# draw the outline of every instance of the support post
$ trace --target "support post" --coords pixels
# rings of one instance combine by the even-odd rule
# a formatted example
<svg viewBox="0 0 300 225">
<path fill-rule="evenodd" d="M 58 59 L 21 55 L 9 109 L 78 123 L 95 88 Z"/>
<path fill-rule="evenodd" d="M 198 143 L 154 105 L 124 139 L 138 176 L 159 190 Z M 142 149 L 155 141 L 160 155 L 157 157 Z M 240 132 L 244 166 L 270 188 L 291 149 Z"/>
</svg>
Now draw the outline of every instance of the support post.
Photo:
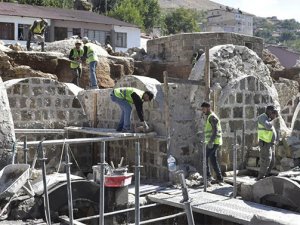
<svg viewBox="0 0 300 225">
<path fill-rule="evenodd" d="M 99 225 L 105 225 L 104 222 L 104 184 L 105 166 L 105 158 L 106 144 L 105 142 L 101 142 L 100 162 L 100 190 L 99 211 Z"/>
<path fill-rule="evenodd" d="M 236 129 L 234 132 L 234 138 L 233 155 L 233 173 L 234 171 L 233 178 L 233 198 L 236 198 L 237 194 L 237 188 L 236 177 L 237 173 L 236 175 L 237 165 L 237 140 Z"/>
<path fill-rule="evenodd" d="M 205 50 L 205 60 L 206 58 L 205 65 L 205 100 L 209 102 L 210 100 L 210 66 L 209 51 L 209 47 L 206 47 Z"/>
<path fill-rule="evenodd" d="M 48 189 L 47 185 L 46 174 L 46 163 L 47 157 L 46 159 L 45 154 L 43 150 L 42 141 L 41 141 L 38 147 L 38 153 L 40 156 L 39 160 L 42 162 L 42 175 L 43 179 L 44 193 L 44 200 L 45 216 L 47 225 L 51 225 L 51 219 L 49 203 Z"/>
<path fill-rule="evenodd" d="M 69 144 L 65 144 L 65 155 L 66 165 L 65 165 L 67 181 L 67 187 L 68 201 L 69 219 L 70 225 L 73 225 L 74 218 L 73 215 L 73 203 L 71 181 L 70 173 L 71 175 L 70 168 L 72 164 L 71 162 L 70 164 L 69 149 Z"/>
<path fill-rule="evenodd" d="M 176 173 L 179 175 L 179 176 L 182 187 L 182 191 L 183 199 L 182 198 L 181 203 L 184 203 L 185 206 L 185 210 L 188 222 L 188 225 L 195 225 L 194 221 L 193 214 L 191 206 L 191 201 L 188 194 L 188 190 L 186 184 L 184 174 L 182 170 L 181 170 Z"/>
<path fill-rule="evenodd" d="M 166 130 L 167 142 L 167 154 L 169 157 L 170 153 L 170 140 L 171 142 L 170 133 L 170 120 L 169 103 L 169 91 L 168 80 L 168 76 L 167 71 L 165 71 L 163 72 L 164 80 L 164 100 L 165 104 L 164 105 L 165 123 Z"/>
<path fill-rule="evenodd" d="M 23 152 L 24 150 L 24 163 L 27 164 L 28 162 L 28 149 L 29 151 L 27 144 L 27 136 L 25 136 L 24 143 Z"/>
<path fill-rule="evenodd" d="M 243 120 L 242 135 L 242 164 L 244 170 L 245 167 L 245 123 Z"/>
<path fill-rule="evenodd" d="M 204 188 L 204 192 L 208 191 L 207 190 L 207 168 L 206 153 L 206 145 L 205 141 L 202 142 L 203 158 L 203 178 Z"/>
<path fill-rule="evenodd" d="M 141 168 L 140 161 L 140 144 L 139 142 L 135 142 L 135 225 L 140 225 L 140 198 L 139 200 L 140 194 L 140 166 Z"/>
</svg>

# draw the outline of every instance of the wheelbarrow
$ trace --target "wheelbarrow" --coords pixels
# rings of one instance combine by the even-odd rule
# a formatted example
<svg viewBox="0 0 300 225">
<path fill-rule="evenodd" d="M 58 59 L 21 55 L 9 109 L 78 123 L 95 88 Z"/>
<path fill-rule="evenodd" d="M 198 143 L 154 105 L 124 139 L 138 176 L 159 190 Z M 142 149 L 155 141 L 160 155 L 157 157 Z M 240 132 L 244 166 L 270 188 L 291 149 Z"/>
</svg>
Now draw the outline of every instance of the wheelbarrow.
<svg viewBox="0 0 300 225">
<path fill-rule="evenodd" d="M 7 202 L 0 212 L 0 218 L 6 210 L 10 203 L 14 198 L 18 196 L 18 192 L 22 189 L 28 194 L 31 196 L 34 196 L 34 192 L 29 182 L 30 172 L 30 165 L 26 164 L 12 164 L 5 166 L 0 172 L 0 200 L 4 200 L 7 201 Z"/>
</svg>

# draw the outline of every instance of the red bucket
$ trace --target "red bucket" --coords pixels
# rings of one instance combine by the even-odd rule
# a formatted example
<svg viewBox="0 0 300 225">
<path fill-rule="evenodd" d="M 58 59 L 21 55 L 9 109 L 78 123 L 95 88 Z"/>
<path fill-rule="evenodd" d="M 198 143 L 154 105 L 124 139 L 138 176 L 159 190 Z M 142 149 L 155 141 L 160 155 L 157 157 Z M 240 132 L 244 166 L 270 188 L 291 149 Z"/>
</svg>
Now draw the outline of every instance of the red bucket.
<svg viewBox="0 0 300 225">
<path fill-rule="evenodd" d="M 120 187 L 129 186 L 127 185 L 131 184 L 133 173 L 127 173 L 123 175 L 105 175 L 104 183 L 105 187 Z"/>
</svg>

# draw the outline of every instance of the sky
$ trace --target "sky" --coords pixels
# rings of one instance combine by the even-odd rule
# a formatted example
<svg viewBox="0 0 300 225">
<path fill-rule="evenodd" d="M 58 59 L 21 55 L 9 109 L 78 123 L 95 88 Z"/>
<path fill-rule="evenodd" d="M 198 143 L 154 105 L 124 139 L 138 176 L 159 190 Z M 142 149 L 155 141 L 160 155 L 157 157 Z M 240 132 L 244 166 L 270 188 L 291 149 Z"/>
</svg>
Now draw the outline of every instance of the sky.
<svg viewBox="0 0 300 225">
<path fill-rule="evenodd" d="M 253 14 L 257 16 L 264 17 L 277 16 L 277 18 L 281 20 L 286 19 L 294 19 L 300 22 L 300 0 L 210 0 L 214 2 L 215 2 L 235 8 L 238 8 L 243 11 Z"/>
</svg>

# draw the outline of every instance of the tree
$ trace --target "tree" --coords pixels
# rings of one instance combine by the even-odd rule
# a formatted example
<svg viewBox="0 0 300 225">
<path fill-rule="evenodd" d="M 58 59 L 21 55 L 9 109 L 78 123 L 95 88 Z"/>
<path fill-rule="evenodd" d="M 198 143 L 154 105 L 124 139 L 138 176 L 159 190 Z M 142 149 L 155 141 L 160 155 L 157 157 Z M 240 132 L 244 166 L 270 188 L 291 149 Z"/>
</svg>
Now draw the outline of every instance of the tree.
<svg viewBox="0 0 300 225">
<path fill-rule="evenodd" d="M 144 26 L 146 30 L 147 30 L 154 27 L 160 23 L 160 14 L 161 14 L 159 5 L 158 0 L 143 0 L 144 5 L 142 14 L 144 18 L 143 19 Z"/>
<path fill-rule="evenodd" d="M 142 28 L 143 29 L 144 28 L 143 19 L 143 18 L 138 7 L 138 4 L 135 4 L 135 2 L 140 0 L 122 0 L 122 2 L 117 5 L 117 7 L 110 11 L 108 14 L 110 16 L 126 22 L 134 24 Z"/>
<path fill-rule="evenodd" d="M 187 9 L 180 7 L 182 8 L 179 8 L 174 11 L 167 13 L 164 20 L 164 31 L 168 34 L 174 34 L 182 32 L 196 32 L 200 31 L 200 29 L 197 23 L 197 14 L 195 10 Z"/>
<path fill-rule="evenodd" d="M 61 8 L 73 8 L 73 0 L 19 0 L 20 5 L 21 4 L 25 4 L 41 6 L 47 6 Z"/>
</svg>

